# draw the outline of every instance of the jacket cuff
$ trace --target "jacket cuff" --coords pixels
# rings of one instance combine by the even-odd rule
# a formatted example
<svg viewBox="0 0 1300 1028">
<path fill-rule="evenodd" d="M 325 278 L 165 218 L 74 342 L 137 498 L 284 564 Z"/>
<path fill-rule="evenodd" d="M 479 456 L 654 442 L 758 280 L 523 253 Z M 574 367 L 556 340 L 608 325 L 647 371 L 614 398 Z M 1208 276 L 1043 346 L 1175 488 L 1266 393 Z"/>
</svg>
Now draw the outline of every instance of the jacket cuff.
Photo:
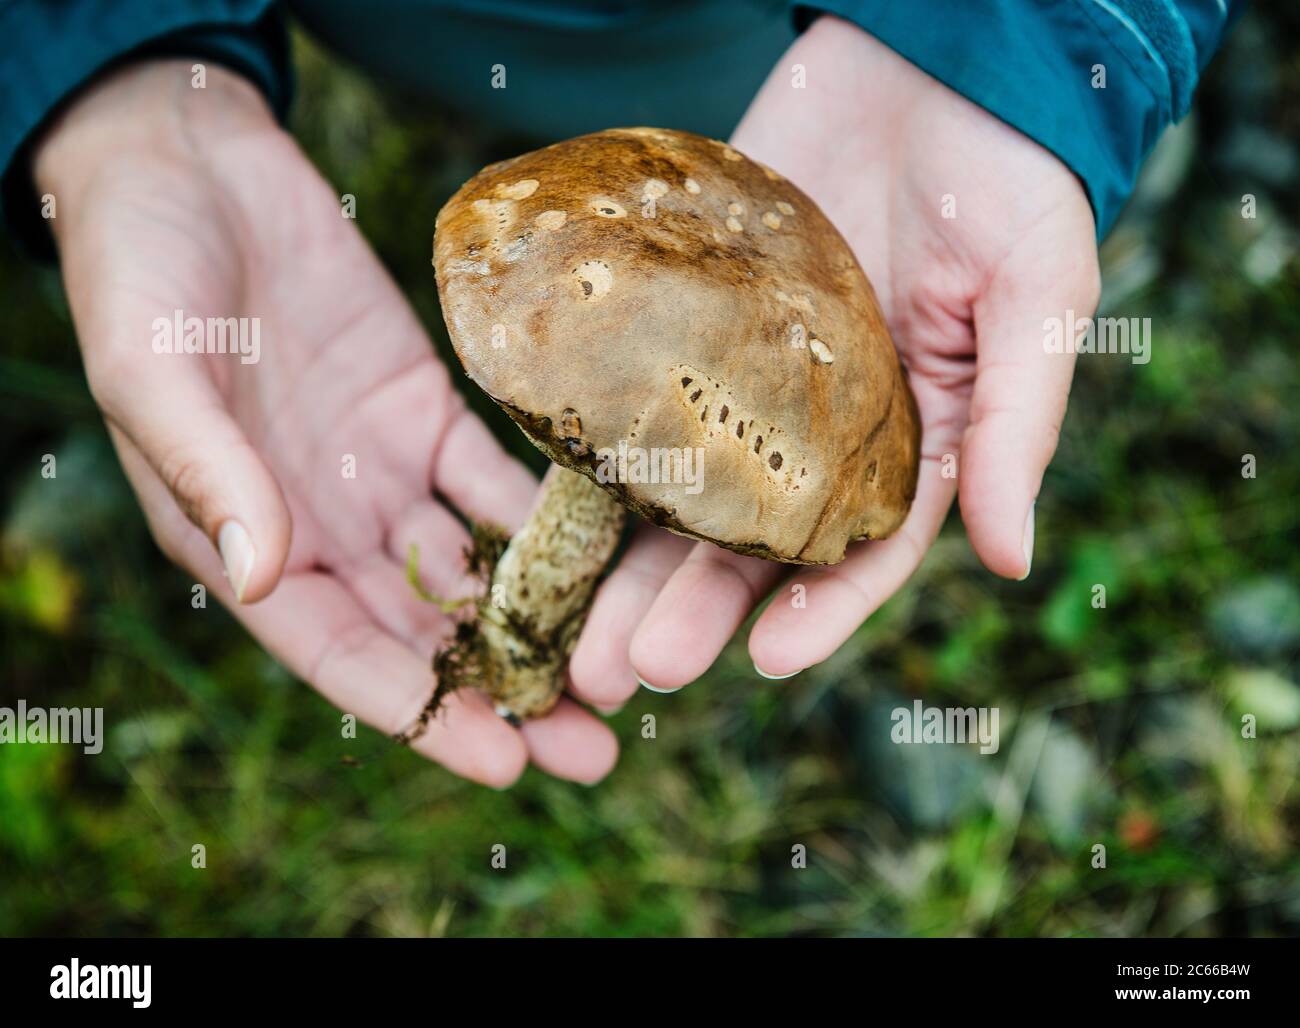
<svg viewBox="0 0 1300 1028">
<path fill-rule="evenodd" d="M 811 0 L 793 5 L 796 27 L 802 29 L 820 13 L 832 13 L 855 24 L 928 73 L 1048 149 L 1080 178 L 1092 206 L 1099 239 L 1110 229 L 1133 188 L 1141 164 L 1165 126 L 1186 112 L 1199 68 L 1216 46 L 1223 26 L 1189 25 L 1172 6 L 1165 10 L 1171 25 L 1127 17 L 1123 7 L 1136 7 L 1131 0 L 1103 3 L 1087 0 L 928 0 L 925 4 L 880 0 Z M 1156 3 L 1136 4 L 1146 12 L 1159 9 Z"/>
<path fill-rule="evenodd" d="M 284 121 L 292 93 L 288 38 L 283 19 L 272 0 L 191 0 L 187 2 L 114 2 L 110 0 L 83 0 L 66 4 L 21 3 L 0 5 L 0 39 L 4 39 L 4 61 L 0 63 L 0 216 L 25 250 L 36 257 L 53 258 L 55 250 L 30 177 L 30 149 L 42 130 L 68 101 L 99 75 L 128 61 L 150 57 L 192 57 L 218 63 L 246 77 L 263 92 L 278 119 Z"/>
</svg>

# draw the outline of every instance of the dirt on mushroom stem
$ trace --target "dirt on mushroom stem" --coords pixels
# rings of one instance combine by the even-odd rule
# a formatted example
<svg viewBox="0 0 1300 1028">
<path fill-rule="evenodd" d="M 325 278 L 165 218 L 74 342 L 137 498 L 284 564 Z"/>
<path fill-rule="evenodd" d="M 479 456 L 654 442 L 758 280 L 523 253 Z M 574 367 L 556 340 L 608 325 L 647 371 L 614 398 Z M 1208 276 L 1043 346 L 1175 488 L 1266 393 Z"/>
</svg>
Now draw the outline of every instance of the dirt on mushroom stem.
<svg viewBox="0 0 1300 1028">
<path fill-rule="evenodd" d="M 525 524 L 507 543 L 505 533 L 491 526 L 475 525 L 474 544 L 466 554 L 469 570 L 483 579 L 487 587 L 481 598 L 464 602 L 466 610 L 472 602 L 472 615 L 458 622 L 455 637 L 433 657 L 437 684 L 429 702 L 412 725 L 395 737 L 407 744 L 423 732 L 447 695 L 466 686 L 482 689 L 494 703 L 497 713 L 513 722 L 543 716 L 553 708 L 564 691 L 566 666 L 586 618 L 595 589 L 617 547 L 627 511 L 602 488 L 583 475 L 553 464 L 542 481 L 535 504 Z M 424 599 L 441 602 L 425 593 Z"/>
</svg>

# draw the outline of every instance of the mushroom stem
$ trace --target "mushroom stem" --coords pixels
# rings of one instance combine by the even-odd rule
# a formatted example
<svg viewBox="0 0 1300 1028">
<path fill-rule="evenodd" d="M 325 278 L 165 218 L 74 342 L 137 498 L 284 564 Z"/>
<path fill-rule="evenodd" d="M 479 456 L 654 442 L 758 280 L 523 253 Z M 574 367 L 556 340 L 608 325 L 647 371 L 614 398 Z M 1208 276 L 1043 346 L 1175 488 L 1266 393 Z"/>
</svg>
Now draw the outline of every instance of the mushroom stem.
<svg viewBox="0 0 1300 1028">
<path fill-rule="evenodd" d="M 583 625 L 597 583 L 618 544 L 626 513 L 622 505 L 584 475 L 553 464 L 543 479 L 536 502 L 525 524 L 512 538 L 493 571 L 489 589 L 477 606 L 482 682 L 476 683 L 492 697 L 499 715 L 521 719 L 542 716 L 554 706 L 565 688 L 565 667 Z"/>
</svg>

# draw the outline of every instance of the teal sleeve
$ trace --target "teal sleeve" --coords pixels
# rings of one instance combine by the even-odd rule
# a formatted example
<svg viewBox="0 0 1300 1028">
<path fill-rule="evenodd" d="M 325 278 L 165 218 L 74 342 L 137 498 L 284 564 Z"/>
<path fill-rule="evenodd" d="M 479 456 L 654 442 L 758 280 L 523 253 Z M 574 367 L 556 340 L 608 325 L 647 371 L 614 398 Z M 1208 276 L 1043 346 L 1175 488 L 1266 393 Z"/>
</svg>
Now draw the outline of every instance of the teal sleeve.
<svg viewBox="0 0 1300 1028">
<path fill-rule="evenodd" d="M 50 257 L 54 249 L 29 177 L 30 144 L 63 104 L 99 74 L 127 60 L 150 56 L 180 56 L 211 60 L 243 74 L 262 90 L 281 119 L 288 106 L 291 84 L 287 36 L 281 13 L 271 0 L 68 0 L 59 2 L 21 0 L 0 5 L 0 213 L 23 247 L 38 256 Z"/>
</svg>

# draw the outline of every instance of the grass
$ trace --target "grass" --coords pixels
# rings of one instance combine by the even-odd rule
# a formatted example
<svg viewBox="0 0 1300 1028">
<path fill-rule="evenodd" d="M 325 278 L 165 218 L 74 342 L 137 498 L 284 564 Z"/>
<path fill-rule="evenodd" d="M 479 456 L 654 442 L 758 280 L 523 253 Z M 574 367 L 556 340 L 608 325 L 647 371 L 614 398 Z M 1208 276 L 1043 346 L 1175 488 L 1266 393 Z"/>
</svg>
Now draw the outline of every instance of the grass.
<svg viewBox="0 0 1300 1028">
<path fill-rule="evenodd" d="M 625 754 L 610 780 L 591 790 L 530 773 L 509 793 L 468 786 L 370 731 L 341 740 L 338 713 L 273 663 L 219 608 L 193 609 L 189 581 L 154 550 L 84 386 L 56 273 L 0 254 L 0 297 L 6 328 L 1 367 L 0 703 L 105 706 L 109 745 L 92 761 L 70 746 L 0 746 L 0 933 L 202 935 L 1283 935 L 1300 931 L 1300 551 L 1300 425 L 1297 113 L 1300 109 L 1300 29 L 1295 14 L 1261 4 L 1210 73 L 1193 124 L 1163 142 L 1127 215 L 1104 249 L 1107 312 L 1151 316 L 1154 359 L 1141 368 L 1111 357 L 1081 360 L 1068 421 L 1040 500 L 1034 573 L 1025 584 L 997 582 L 972 556 L 955 515 L 918 575 L 831 660 L 786 683 L 761 682 L 735 643 L 703 681 L 675 698 L 641 692 L 613 721 Z M 370 199 L 361 225 L 441 346 L 445 348 L 418 210 L 429 225 L 443 198 L 484 161 L 519 148 L 391 99 L 301 44 L 301 97 L 294 128 L 333 183 Z M 935 706 L 998 706 L 1002 749 L 893 746 L 889 711 L 918 697 Z M 1257 194 L 1259 218 L 1240 218 L 1241 194 Z M 39 477 L 43 454 L 58 455 L 58 480 Z M 1256 738 L 1242 738 L 1242 715 L 1256 717 Z M 492 868 L 493 846 L 505 846 L 506 869 Z M 511 440 L 502 416 L 479 408 Z"/>
</svg>

